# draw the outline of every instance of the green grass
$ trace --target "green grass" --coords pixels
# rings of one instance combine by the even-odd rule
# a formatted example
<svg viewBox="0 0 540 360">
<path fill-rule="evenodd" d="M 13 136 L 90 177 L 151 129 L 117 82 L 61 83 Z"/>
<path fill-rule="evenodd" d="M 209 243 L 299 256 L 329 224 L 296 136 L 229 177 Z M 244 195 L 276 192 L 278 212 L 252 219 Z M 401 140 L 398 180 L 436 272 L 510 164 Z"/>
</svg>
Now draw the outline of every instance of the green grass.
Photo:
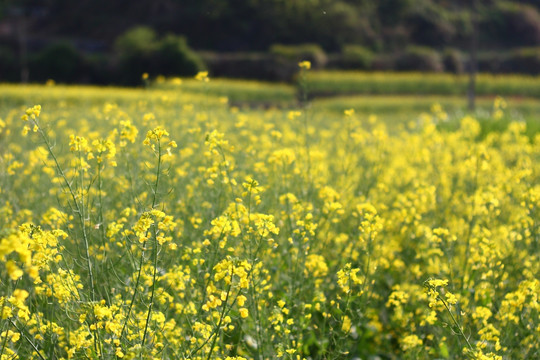
<svg viewBox="0 0 540 360">
<path fill-rule="evenodd" d="M 358 95 L 356 96 L 343 96 L 314 99 L 311 103 L 311 112 L 316 113 L 326 113 L 328 118 L 332 118 L 348 109 L 354 109 L 357 116 L 367 119 L 371 115 L 375 115 L 391 128 L 399 129 L 417 120 L 422 113 L 432 114 L 431 109 L 434 104 L 439 104 L 449 117 L 438 125 L 443 128 L 456 129 L 464 116 L 469 114 L 478 119 L 482 126 L 482 131 L 484 135 L 492 131 L 503 131 L 511 121 L 518 121 L 526 123 L 528 136 L 531 138 L 540 132 L 540 120 L 538 116 L 540 112 L 540 101 L 533 98 L 505 98 L 507 105 L 502 118 L 495 121 L 492 116 L 493 112 L 494 97 L 479 97 L 476 102 L 476 110 L 471 113 L 467 108 L 467 102 L 463 97 L 457 96 L 432 95 L 428 96 L 398 95 Z"/>
<path fill-rule="evenodd" d="M 307 73 L 306 80 L 307 90 L 311 98 L 331 98 L 320 100 L 323 105 L 341 109 L 353 107 L 358 103 L 368 111 L 380 113 L 392 112 L 405 108 L 414 111 L 421 111 L 435 102 L 443 102 L 451 107 L 464 108 L 468 82 L 467 75 L 411 73 L 386 73 L 376 72 L 372 73 L 349 71 L 315 71 Z M 297 99 L 297 88 L 287 84 L 228 79 L 211 79 L 207 84 L 191 79 L 183 79 L 179 85 L 170 80 L 153 82 L 151 87 L 166 90 L 177 91 L 188 94 L 202 94 L 214 97 L 226 97 L 230 104 L 237 106 L 264 107 L 272 106 L 285 107 L 295 106 Z M 540 97 L 540 77 L 513 75 L 498 76 L 485 74 L 479 74 L 477 80 L 478 103 L 482 106 L 491 102 L 494 95 L 515 98 L 511 101 L 528 114 L 538 110 L 534 98 Z M 359 94 L 376 96 L 365 101 L 350 97 Z M 350 103 L 344 106 L 336 105 Z M 390 96 L 385 98 L 380 95 Z M 423 95 L 421 98 L 415 95 Z"/>
<path fill-rule="evenodd" d="M 343 112 L 344 110 L 353 108 L 358 112 L 366 113 L 387 114 L 394 114 L 402 112 L 408 116 L 412 113 L 418 113 L 430 110 L 431 106 L 436 103 L 440 104 L 446 111 L 458 112 L 456 111 L 466 112 L 467 102 L 464 97 L 456 96 L 434 95 L 426 96 L 404 95 L 362 95 L 358 96 L 342 96 L 316 99 L 311 102 L 315 109 L 324 109 L 335 112 Z M 525 116 L 529 116 L 537 115 L 540 110 L 540 103 L 537 99 L 531 98 L 505 98 L 508 105 L 508 110 L 513 111 L 517 111 Z M 479 112 L 492 110 L 494 98 L 485 96 L 477 98 L 476 102 Z"/>
<path fill-rule="evenodd" d="M 7 108 L 14 106 L 26 106 L 30 103 L 54 103 L 61 102 L 62 106 L 77 105 L 99 105 L 105 102 L 113 102 L 119 105 L 131 103 L 136 99 L 144 99 L 145 96 L 141 96 L 142 89 L 138 88 L 133 88 L 89 86 L 65 85 L 44 86 L 39 84 L 30 84 L 26 85 L 14 84 L 0 84 L 0 107 Z M 146 98 L 147 102 L 157 99 L 161 102 L 166 103 L 173 97 L 181 96 L 178 92 L 165 89 L 161 89 L 146 92 Z M 218 104 L 219 100 L 217 97 L 194 93 L 183 94 L 185 102 L 212 104 Z"/>
<path fill-rule="evenodd" d="M 183 79 L 181 84 L 175 84 L 171 81 L 153 84 L 154 87 L 165 89 L 175 89 L 184 92 L 191 93 L 206 94 L 214 96 L 227 97 L 230 103 L 249 103 L 267 105 L 272 105 L 274 104 L 281 105 L 294 102 L 296 91 L 294 86 L 280 83 L 273 83 L 243 80 L 225 79 L 211 79 L 206 84 L 193 79 Z"/>
<path fill-rule="evenodd" d="M 389 94 L 412 95 L 416 94 L 439 95 L 462 95 L 466 94 L 468 83 L 468 75 L 443 74 L 372 72 L 342 71 L 315 71 L 307 74 L 306 81 L 310 93 L 314 96 L 330 96 L 348 94 Z M 477 95 L 486 95 L 540 97 L 540 77 L 516 75 L 501 75 L 479 74 L 477 78 Z"/>
</svg>

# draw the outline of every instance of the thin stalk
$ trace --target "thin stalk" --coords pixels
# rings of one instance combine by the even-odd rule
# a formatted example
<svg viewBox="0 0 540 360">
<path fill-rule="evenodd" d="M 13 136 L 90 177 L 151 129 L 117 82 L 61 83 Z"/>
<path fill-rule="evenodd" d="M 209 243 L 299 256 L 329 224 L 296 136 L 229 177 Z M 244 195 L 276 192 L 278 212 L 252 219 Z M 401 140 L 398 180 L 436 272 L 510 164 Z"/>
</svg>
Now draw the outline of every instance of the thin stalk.
<svg viewBox="0 0 540 360">
<path fill-rule="evenodd" d="M 474 352 L 474 349 L 465 335 L 461 327 L 454 316 L 447 303 L 439 294 L 437 297 L 443 304 L 450 315 L 452 320 L 459 331 L 461 336 L 464 338 L 470 350 Z"/>
<path fill-rule="evenodd" d="M 138 291 L 144 259 L 145 252 L 146 246 L 146 240 L 143 244 L 140 258 L 139 263 L 139 268 L 138 272 L 134 291 L 131 300 L 126 318 L 123 325 L 120 337 L 124 335 L 130 315 L 132 311 L 136 295 Z M 151 207 L 153 209 L 157 202 L 157 192 L 159 184 L 160 175 L 161 159 L 161 148 L 159 140 L 158 142 L 158 162 L 156 174 L 156 181 L 154 185 L 153 193 L 153 197 Z M 146 333 L 146 326 L 145 328 L 145 335 Z"/>
<path fill-rule="evenodd" d="M 41 353 L 35 344 L 23 333 L 21 329 L 19 329 L 17 325 L 11 319 L 9 320 L 13 327 L 15 327 L 23 337 L 30 345 L 38 355 L 40 359 L 45 360 L 46 360 L 44 356 Z"/>
<path fill-rule="evenodd" d="M 84 171 L 81 169 L 79 169 L 80 176 L 81 196 L 81 200 L 80 208 L 78 208 L 78 211 L 82 227 L 84 243 L 85 243 L 85 248 L 87 264 L 89 270 L 89 274 L 91 286 L 91 298 L 93 303 L 95 300 L 95 282 L 93 272 L 93 267 L 90 256 L 89 249 L 89 244 L 86 233 L 86 222 L 84 208 Z M 82 154 L 79 150 L 79 164 L 82 164 Z"/>
<path fill-rule="evenodd" d="M 157 195 L 160 177 L 161 160 L 162 156 L 161 142 L 158 139 L 158 161 L 156 173 L 156 181 L 154 186 L 153 197 L 151 208 L 154 209 L 155 206 L 157 202 Z"/>
<path fill-rule="evenodd" d="M 153 236 L 154 243 L 153 256 L 153 280 L 151 290 L 150 302 L 146 318 L 145 327 L 143 334 L 143 338 L 142 340 L 141 347 L 144 346 L 148 330 L 148 326 L 149 324 L 152 311 L 155 292 L 155 288 L 157 273 L 158 249 L 157 232 L 155 228 L 155 224 L 154 223 Z"/>
<path fill-rule="evenodd" d="M 257 320 L 259 320 L 257 324 L 260 324 L 260 315 L 258 311 L 258 297 L 256 297 L 254 290 L 254 282 L 250 288 L 250 293 L 253 305 L 253 311 Z M 250 187 L 248 199 L 248 229 L 251 229 L 251 222 L 252 200 L 252 192 Z M 258 252 L 259 246 L 258 246 L 254 254 L 253 249 L 253 245 L 252 241 L 248 241 L 249 245 L 249 257 L 252 262 L 252 267 L 255 268 L 255 256 Z M 260 360 L 260 352 L 259 347 L 262 343 L 261 332 L 260 326 L 258 326 L 256 334 L 257 334 L 257 341 L 258 345 L 256 349 L 256 358 Z M 253 271 L 250 271 L 250 281 L 252 276 Z"/>
<path fill-rule="evenodd" d="M 5 336 L 3 341 L 2 342 L 2 346 L 0 350 L 0 358 L 2 358 L 4 351 L 5 348 L 7 343 L 7 339 L 8 337 L 6 332 L 6 336 Z M 5 331 L 6 327 L 4 326 L 2 329 L 2 334 Z M 3 304 L 1 309 L 0 307 L 0 310 L 3 309 Z"/>
<path fill-rule="evenodd" d="M 6 294 L 6 296 L 4 297 L 2 302 L 0 306 L 0 315 L 3 311 L 3 308 L 5 304 L 8 297 L 7 294 L 11 293 L 10 288 L 10 283 L 8 283 L 8 288 Z M 3 342 L 2 343 L 2 347 L 0 350 L 0 359 L 2 358 L 5 348 L 7 344 L 7 332 Z M 2 333 L 7 330 L 6 329 L 8 323 L 6 322 L 5 322 L 0 333 Z M 16 284 L 15 287 L 17 286 Z"/>
<path fill-rule="evenodd" d="M 122 338 L 126 329 L 133 306 L 134 302 L 140 282 L 141 274 L 145 251 L 144 252 L 145 244 L 143 244 L 143 248 L 140 259 L 139 264 L 139 268 L 133 294 L 130 303 L 126 317 L 121 331 L 120 338 Z"/>
<path fill-rule="evenodd" d="M 223 308 L 220 315 L 220 318 L 216 327 L 205 341 L 195 349 L 191 351 L 188 358 L 192 359 L 195 353 L 196 353 L 204 347 L 217 333 L 218 332 L 224 317 L 228 300 L 230 296 L 230 292 L 232 287 L 232 275 L 234 274 L 231 274 L 231 281 L 227 290 L 226 298 L 223 304 Z M 230 309 L 234 305 L 234 301 L 233 300 L 233 304 L 231 304 Z M 215 345 L 215 341 L 214 339 L 212 346 L 212 347 Z"/>
<path fill-rule="evenodd" d="M 95 351 L 100 354 L 99 355 L 100 359 L 103 359 L 103 344 L 101 340 L 100 339 L 99 333 L 96 329 L 94 339 L 94 343 Z"/>
<path fill-rule="evenodd" d="M 224 303 L 223 306 L 218 323 L 214 332 L 213 340 L 207 357 L 206 359 L 208 360 L 210 359 L 218 337 L 217 333 L 221 327 L 221 325 L 225 316 L 224 317 L 227 305 L 226 307 L 229 298 L 230 292 L 232 285 L 234 270 L 234 266 L 232 266 L 231 273 L 231 278 L 228 290 L 227 291 L 226 298 Z"/>
<path fill-rule="evenodd" d="M 75 211 L 78 215 L 79 220 L 81 224 L 84 244 L 87 257 L 87 264 L 89 272 L 89 276 L 91 288 L 91 297 L 92 301 L 95 301 L 95 285 L 93 271 L 91 262 L 89 254 L 89 246 L 88 237 L 86 231 L 85 222 L 80 204 L 78 203 L 77 198 L 72 187 L 60 165 L 56 156 L 52 150 L 52 147 L 47 136 L 42 129 L 37 123 L 37 121 L 34 121 L 34 124 L 38 127 L 38 131 L 46 145 L 49 153 L 52 157 L 56 167 L 57 173 L 61 176 L 64 181 L 65 185 L 68 189 L 70 193 L 73 202 L 75 206 Z"/>
<path fill-rule="evenodd" d="M 105 228 L 103 212 L 103 198 L 102 194 L 103 180 L 101 174 L 101 164 L 98 163 L 98 172 L 97 176 L 98 194 L 99 205 L 98 212 L 98 226 L 99 226 L 101 242 L 103 247 L 103 251 L 104 253 L 106 248 L 105 237 Z M 109 303 L 111 303 L 110 298 L 110 290 L 111 286 L 109 277 L 107 275 L 106 279 L 108 286 L 107 292 L 105 290 L 105 295 L 107 298 Z M 107 263 L 110 263 L 110 261 L 107 257 L 104 265 L 107 266 Z M 100 152 L 100 158 L 102 155 Z"/>
<path fill-rule="evenodd" d="M 151 290 L 150 304 L 148 309 L 141 347 L 143 347 L 145 342 L 148 330 L 148 326 L 150 319 L 152 311 L 155 292 L 155 287 L 157 275 L 158 248 L 159 245 L 157 239 L 157 232 L 156 228 L 157 224 L 154 224 L 153 231 L 154 244 L 153 255 L 153 280 Z M 156 201 L 160 175 L 161 160 L 162 154 L 160 141 L 158 139 L 158 160 L 156 176 L 156 180 L 154 189 L 154 193 L 152 205 L 152 209 L 154 208 Z"/>
<path fill-rule="evenodd" d="M 98 214 L 98 224 L 100 231 L 100 236 L 102 245 L 105 249 L 105 227 L 103 223 L 104 219 L 103 212 L 103 205 L 102 188 L 103 184 L 102 183 L 101 168 L 101 164 L 98 164 L 98 172 L 97 176 L 98 194 L 99 205 Z"/>
</svg>

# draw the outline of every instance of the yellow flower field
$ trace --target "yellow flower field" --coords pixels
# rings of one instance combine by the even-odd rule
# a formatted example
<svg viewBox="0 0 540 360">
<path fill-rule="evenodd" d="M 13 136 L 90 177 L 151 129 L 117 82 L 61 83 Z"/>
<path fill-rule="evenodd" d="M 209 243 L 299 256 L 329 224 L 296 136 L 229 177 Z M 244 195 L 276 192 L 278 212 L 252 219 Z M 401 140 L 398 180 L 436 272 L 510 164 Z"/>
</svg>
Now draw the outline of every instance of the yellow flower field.
<svg viewBox="0 0 540 360">
<path fill-rule="evenodd" d="M 439 126 L 448 116 L 439 105 L 395 128 L 351 110 L 333 118 L 312 108 L 253 110 L 229 107 L 225 98 L 184 92 L 180 89 L 126 89 L 52 86 L 0 87 L 0 93 L 7 94 L 0 115 L 0 359 L 532 359 L 540 356 L 540 136 L 525 136 L 525 124 L 511 121 L 506 130 L 481 136 L 479 121 L 464 115 L 455 127 Z M 498 98 L 492 117 L 506 116 L 504 100 Z"/>
</svg>

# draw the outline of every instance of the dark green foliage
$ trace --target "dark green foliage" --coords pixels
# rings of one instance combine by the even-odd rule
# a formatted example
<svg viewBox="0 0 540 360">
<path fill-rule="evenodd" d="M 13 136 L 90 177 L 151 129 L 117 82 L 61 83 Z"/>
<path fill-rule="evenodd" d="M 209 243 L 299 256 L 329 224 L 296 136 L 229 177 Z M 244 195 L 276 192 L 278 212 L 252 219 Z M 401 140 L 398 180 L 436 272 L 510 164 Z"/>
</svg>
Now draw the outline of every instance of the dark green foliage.
<svg viewBox="0 0 540 360">
<path fill-rule="evenodd" d="M 122 56 L 128 57 L 134 55 L 148 55 L 154 52 L 157 48 L 157 37 L 156 33 L 152 28 L 145 26 L 138 26 L 127 31 L 116 39 L 115 46 L 116 51 Z"/>
<path fill-rule="evenodd" d="M 455 25 L 451 18 L 450 13 L 442 7 L 430 2 L 425 2 L 424 6 L 417 6 L 409 12 L 405 19 L 406 24 L 410 34 L 410 42 L 416 44 L 437 47 L 443 46 L 451 43 L 457 34 L 457 30 Z"/>
<path fill-rule="evenodd" d="M 203 61 L 188 46 L 186 39 L 182 36 L 170 34 L 159 40 L 155 31 L 148 27 L 141 26 L 129 30 L 118 38 L 115 43 L 115 50 L 118 57 L 118 76 L 120 82 L 132 85 L 139 84 L 142 73 L 148 73 L 151 75 L 161 75 L 192 76 L 204 68 Z"/>
<path fill-rule="evenodd" d="M 490 51 L 486 52 L 482 52 L 478 54 L 478 68 L 480 72 L 491 73 L 498 73 L 502 72 L 502 65 L 507 56 L 504 52 L 494 51 Z"/>
<path fill-rule="evenodd" d="M 466 60 L 464 55 L 459 50 L 451 48 L 444 49 L 443 58 L 444 68 L 446 72 L 451 72 L 456 74 L 460 74 L 464 72 L 465 68 L 465 64 Z"/>
<path fill-rule="evenodd" d="M 501 67 L 504 72 L 513 73 L 524 73 L 537 75 L 540 74 L 540 47 L 536 47 L 532 48 L 527 48 L 517 49 L 512 52 L 503 62 Z"/>
<path fill-rule="evenodd" d="M 410 11 L 413 6 L 415 2 L 412 0 L 378 0 L 377 2 L 378 12 L 380 19 L 383 24 L 391 26 L 397 23 Z"/>
<path fill-rule="evenodd" d="M 20 80 L 20 75 L 18 71 L 17 57 L 14 51 L 10 48 L 6 46 L 0 46 L 0 82 L 13 81 Z"/>
<path fill-rule="evenodd" d="M 184 34 L 195 48 L 220 51 L 264 51 L 273 43 L 293 44 L 306 43 L 319 43 L 326 51 L 337 52 L 346 44 L 357 44 L 382 50 L 386 50 L 400 44 L 402 48 L 412 44 L 441 48 L 445 46 L 462 47 L 469 27 L 466 23 L 473 2 L 469 0 L 379 0 L 375 1 L 359 0 L 292 0 L 282 1 L 239 0 L 231 1 L 203 0 L 172 0 L 166 1 L 144 0 L 133 1 L 123 0 L 82 0 L 74 1 L 60 0 L 34 1 L 12 0 L 0 2 L 0 16 L 10 16 L 10 9 L 16 4 L 23 4 L 27 14 L 39 14 L 39 21 L 32 21 L 30 32 L 46 36 L 97 39 L 112 47 L 116 38 L 125 31 L 140 23 L 157 30 L 161 34 L 167 33 Z M 482 25 L 480 29 L 483 40 L 490 41 L 491 45 L 505 42 L 504 46 L 538 46 L 539 2 L 534 0 L 512 1 L 490 0 L 477 0 Z"/>
<path fill-rule="evenodd" d="M 438 72 L 443 71 L 444 68 L 441 56 L 438 52 L 430 48 L 414 46 L 410 46 L 396 59 L 396 69 L 402 71 L 427 71 Z"/>
<path fill-rule="evenodd" d="M 212 76 L 217 77 L 224 77 L 246 79 L 275 80 L 279 78 L 284 69 L 279 67 L 273 56 L 269 53 L 251 52 L 221 53 L 210 52 L 202 52 L 201 56 L 204 62 L 211 71 Z"/>
<path fill-rule="evenodd" d="M 33 81 L 45 81 L 52 78 L 54 81 L 67 83 L 79 80 L 80 72 L 83 64 L 83 60 L 82 56 L 72 44 L 68 42 L 57 42 L 50 45 L 30 59 L 29 65 L 30 71 L 30 79 Z"/>
<path fill-rule="evenodd" d="M 497 1 L 494 6 L 487 8 L 485 13 L 482 18 L 481 26 L 484 41 L 493 46 L 535 46 L 540 45 L 540 14 L 537 7 L 510 1 Z"/>
<path fill-rule="evenodd" d="M 114 70 L 111 63 L 111 56 L 106 53 L 97 52 L 99 53 L 86 54 L 84 58 L 84 66 L 83 75 L 88 83 L 99 84 L 111 84 L 111 79 L 115 79 L 113 75 Z"/>
<path fill-rule="evenodd" d="M 469 52 L 474 17 L 478 21 L 479 71 L 537 73 L 535 53 L 525 54 L 514 49 L 519 47 L 536 48 L 540 45 L 540 3 L 536 0 L 454 0 L 288 0 L 272 1 L 250 0 L 221 1 L 215 0 L 140 0 L 136 1 L 120 0 L 51 0 L 45 1 L 11 0 L 0 3 L 0 21 L 13 27 L 10 32 L 1 34 L 0 44 L 9 44 L 11 51 L 0 49 L 0 80 L 15 81 L 20 79 L 20 24 L 26 23 L 30 66 L 30 81 L 40 81 L 56 77 L 56 81 L 139 84 L 141 73 L 190 76 L 205 66 L 198 55 L 189 49 L 187 42 L 199 51 L 214 52 L 209 65 L 211 75 L 274 80 L 291 80 L 296 72 L 296 61 L 311 60 L 314 68 L 378 70 L 402 69 L 461 72 Z M 54 57 L 41 49 L 58 46 L 50 39 L 66 39 L 77 46 L 66 51 L 67 57 L 57 66 L 49 62 Z M 443 57 L 421 51 L 410 51 L 411 46 L 429 47 L 438 51 Z M 85 46 L 87 42 L 97 46 Z M 307 46 L 295 44 L 317 44 Z"/>
<path fill-rule="evenodd" d="M 479 54 L 478 60 L 479 64 L 479 69 L 481 72 L 502 73 L 516 73 L 536 75 L 540 74 L 540 47 L 531 47 L 527 48 L 517 48 L 510 51 L 484 52 Z"/>
<path fill-rule="evenodd" d="M 199 56 L 189 48 L 185 37 L 169 34 L 160 41 L 158 49 L 155 55 L 155 61 L 154 68 L 159 74 L 168 75 L 192 76 L 204 68 L 204 64 Z"/>
<path fill-rule="evenodd" d="M 324 67 L 328 60 L 327 56 L 323 49 L 317 44 L 284 45 L 279 44 L 276 44 L 271 46 L 269 51 L 273 59 L 277 79 L 284 81 L 291 80 L 298 71 L 298 63 L 306 60 L 311 62 L 312 68 L 316 69 L 320 69 Z"/>
<path fill-rule="evenodd" d="M 277 44 L 270 47 L 270 53 L 279 58 L 289 61 L 298 62 L 306 60 L 311 62 L 313 68 L 323 68 L 327 61 L 327 57 L 323 49 L 319 45 L 315 44 L 286 45 Z"/>
<path fill-rule="evenodd" d="M 356 45 L 347 45 L 342 49 L 343 63 L 343 68 L 350 69 L 357 69 L 366 70 L 371 69 L 372 64 L 374 59 L 374 53 L 370 50 L 362 46 Z"/>
<path fill-rule="evenodd" d="M 146 72 L 149 72 L 151 68 L 152 58 L 158 46 L 156 33 L 151 28 L 145 27 L 138 27 L 128 31 L 119 37 L 115 43 L 115 49 L 119 59 L 118 74 L 119 80 L 123 83 L 134 85 L 140 82 L 141 75 Z"/>
</svg>

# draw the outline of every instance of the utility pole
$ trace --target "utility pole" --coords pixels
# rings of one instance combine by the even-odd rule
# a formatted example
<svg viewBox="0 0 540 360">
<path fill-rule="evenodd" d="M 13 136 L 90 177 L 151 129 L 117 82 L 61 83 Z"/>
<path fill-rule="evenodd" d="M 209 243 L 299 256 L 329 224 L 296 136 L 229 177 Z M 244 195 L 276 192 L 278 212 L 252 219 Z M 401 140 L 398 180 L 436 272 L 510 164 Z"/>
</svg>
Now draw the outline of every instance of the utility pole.
<svg viewBox="0 0 540 360">
<path fill-rule="evenodd" d="M 468 99 L 468 107 L 470 111 L 475 111 L 476 84 L 477 62 L 478 36 L 478 17 L 477 0 L 470 0 L 470 10 L 471 30 L 470 47 L 469 52 L 469 64 L 468 68 L 469 74 Z"/>
</svg>

